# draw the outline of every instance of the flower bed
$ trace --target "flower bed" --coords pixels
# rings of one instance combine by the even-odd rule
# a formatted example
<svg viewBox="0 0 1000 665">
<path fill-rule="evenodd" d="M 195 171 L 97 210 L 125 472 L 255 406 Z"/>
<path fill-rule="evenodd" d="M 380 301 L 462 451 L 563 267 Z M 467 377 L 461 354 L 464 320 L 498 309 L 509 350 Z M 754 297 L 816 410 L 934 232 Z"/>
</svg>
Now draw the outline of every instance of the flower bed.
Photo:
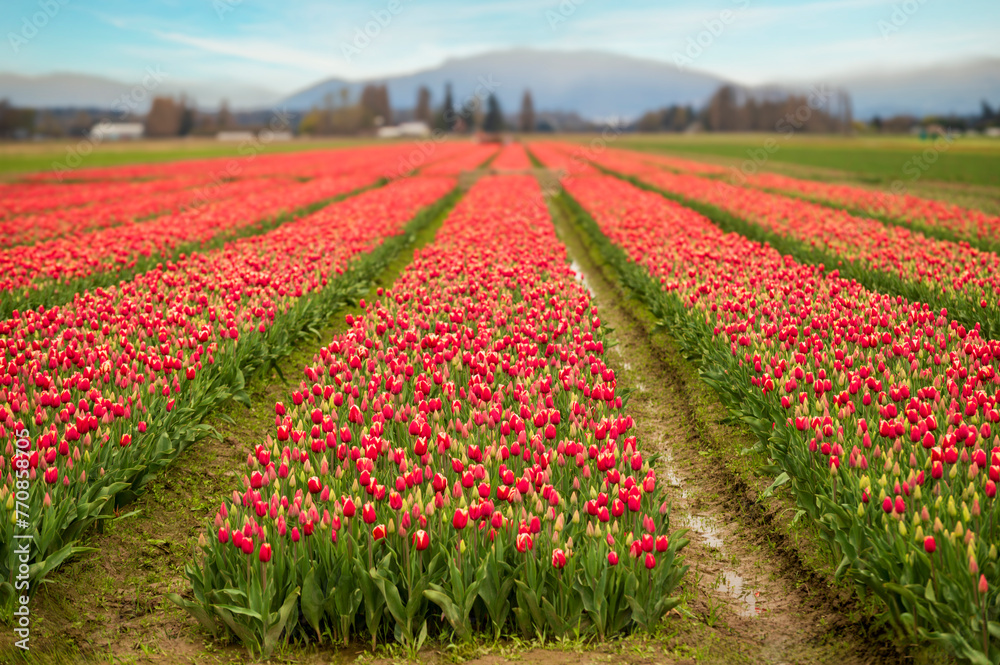
<svg viewBox="0 0 1000 665">
<path fill-rule="evenodd" d="M 980 324 L 986 337 L 1000 335 L 1000 256 L 972 248 L 964 244 L 928 237 L 914 231 L 805 201 L 696 176 L 675 174 L 646 167 L 641 160 L 616 155 L 598 158 L 599 164 L 625 174 L 663 191 L 721 223 L 754 239 L 771 242 L 780 250 L 804 262 L 836 267 L 847 276 L 857 279 L 873 290 L 896 294 L 948 309 L 949 315 L 970 327 Z"/>
<path fill-rule="evenodd" d="M 421 251 L 394 286 L 347 320 L 348 330 L 319 352 L 288 402 L 275 404 L 275 435 L 249 447 L 242 483 L 220 507 L 195 565 L 188 567 L 194 600 L 172 596 L 214 634 L 233 634 L 255 651 L 270 653 L 282 636 L 347 638 L 360 630 L 372 638 L 394 638 L 415 651 L 429 633 L 450 632 L 462 640 L 478 629 L 496 634 L 513 627 L 528 637 L 615 633 L 653 624 L 680 601 L 670 596 L 685 569 L 675 556 L 686 540 L 668 536 L 668 512 L 649 452 L 638 445 L 612 370 L 603 361 L 606 343 L 595 307 L 574 276 L 546 211 L 535 204 L 541 193 L 536 181 L 523 175 L 481 179 L 447 218 L 433 243 Z"/>
<path fill-rule="evenodd" d="M 9 591 L 16 568 L 13 534 L 16 513 L 31 518 L 18 532 L 32 535 L 30 578 L 34 584 L 71 554 L 84 529 L 133 497 L 153 475 L 209 428 L 199 423 L 214 406 L 229 399 L 246 402 L 245 378 L 285 353 L 312 328 L 321 324 L 349 298 L 365 292 L 368 283 L 406 242 L 404 233 L 424 227 L 436 213 L 431 204 L 446 205 L 456 181 L 449 178 L 412 178 L 327 207 L 258 237 L 246 238 L 209 253 L 191 255 L 112 287 L 79 294 L 68 305 L 20 312 L 0 324 L 0 431 L 7 443 L 0 464 L 0 589 Z"/>
</svg>

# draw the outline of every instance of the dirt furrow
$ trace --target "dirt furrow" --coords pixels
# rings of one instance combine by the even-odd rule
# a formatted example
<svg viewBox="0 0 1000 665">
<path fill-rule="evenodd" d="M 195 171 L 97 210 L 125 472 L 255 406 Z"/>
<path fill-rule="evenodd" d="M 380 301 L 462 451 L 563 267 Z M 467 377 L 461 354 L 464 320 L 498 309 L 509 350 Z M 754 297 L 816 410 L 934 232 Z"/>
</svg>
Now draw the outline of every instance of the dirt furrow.
<svg viewBox="0 0 1000 665">
<path fill-rule="evenodd" d="M 741 508 L 727 473 L 710 446 L 705 445 L 705 436 L 742 437 L 752 446 L 748 433 L 715 423 L 709 432 L 698 426 L 690 387 L 652 343 L 646 327 L 627 303 L 628 297 L 590 251 L 582 234 L 559 210 L 554 210 L 557 229 L 569 252 L 573 268 L 591 292 L 604 324 L 613 329 L 612 337 L 617 343 L 609 357 L 623 387 L 632 391 L 628 410 L 637 423 L 640 440 L 661 454 L 659 472 L 670 488 L 672 506 L 671 528 L 686 528 L 691 542 L 684 555 L 691 568 L 684 583 L 691 612 L 725 638 L 724 642 L 756 663 L 855 663 L 886 662 L 885 650 L 861 643 L 860 637 L 850 637 L 852 619 L 825 601 L 826 593 L 804 580 L 796 563 L 776 553 L 768 540 L 774 536 L 740 518 Z M 718 405 L 718 418 L 725 415 Z"/>
</svg>

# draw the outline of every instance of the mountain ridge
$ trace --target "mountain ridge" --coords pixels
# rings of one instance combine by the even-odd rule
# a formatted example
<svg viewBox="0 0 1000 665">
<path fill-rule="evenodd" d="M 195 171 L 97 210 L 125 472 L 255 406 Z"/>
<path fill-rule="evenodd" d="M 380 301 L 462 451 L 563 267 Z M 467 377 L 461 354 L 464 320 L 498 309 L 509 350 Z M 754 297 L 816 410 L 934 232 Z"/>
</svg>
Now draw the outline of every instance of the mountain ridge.
<svg viewBox="0 0 1000 665">
<path fill-rule="evenodd" d="M 476 93 L 495 92 L 505 113 L 517 113 L 524 90 L 531 89 L 536 110 L 574 112 L 590 120 L 632 119 L 646 111 L 674 104 L 701 106 L 722 83 L 741 84 L 699 69 L 681 70 L 671 63 L 616 54 L 595 49 L 564 51 L 523 48 L 512 48 L 469 56 L 448 58 L 438 66 L 396 75 L 360 80 L 329 78 L 288 94 L 240 84 L 218 85 L 169 80 L 148 89 L 148 95 L 185 93 L 203 108 L 216 108 L 222 97 L 227 97 L 233 109 L 281 108 L 301 112 L 322 104 L 329 93 L 339 105 L 340 89 L 346 89 L 354 100 L 367 83 L 385 83 L 394 110 L 414 107 L 418 88 L 425 85 L 432 91 L 432 105 L 440 108 L 446 83 L 451 83 L 456 107 Z M 918 115 L 977 112 L 984 98 L 994 107 L 1000 105 L 1000 58 L 987 57 L 921 67 L 894 73 L 860 72 L 825 78 L 827 83 L 850 92 L 856 118 L 904 113 Z M 6 98 L 16 105 L 44 108 L 63 107 L 113 108 L 115 102 L 139 84 L 116 81 L 106 77 L 65 72 L 31 76 L 0 72 L 0 99 Z M 777 82 L 764 86 L 740 86 L 750 90 L 774 89 L 801 90 L 809 86 L 808 82 Z M 148 109 L 148 99 L 134 106 L 139 114 Z"/>
</svg>

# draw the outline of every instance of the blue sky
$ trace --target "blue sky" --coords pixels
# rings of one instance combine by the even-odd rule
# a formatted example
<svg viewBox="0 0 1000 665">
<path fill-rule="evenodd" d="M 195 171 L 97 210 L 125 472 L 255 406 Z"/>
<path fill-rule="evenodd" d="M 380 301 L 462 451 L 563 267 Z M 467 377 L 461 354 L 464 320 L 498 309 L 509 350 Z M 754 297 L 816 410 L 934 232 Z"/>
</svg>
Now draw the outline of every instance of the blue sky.
<svg viewBox="0 0 1000 665">
<path fill-rule="evenodd" d="M 346 2 L 251 0 L 4 0 L 0 70 L 23 74 L 77 71 L 131 82 L 148 67 L 162 67 L 175 80 L 230 87 L 254 87 L 278 93 L 291 92 L 329 76 L 361 78 L 411 71 L 435 65 L 446 58 L 517 46 L 563 49 L 591 48 L 671 62 L 699 35 L 709 44 L 690 65 L 747 84 L 812 80 L 848 73 L 901 70 L 983 56 L 1000 56 L 1000 3 L 996 0 L 686 0 L 682 1 L 614 0 L 463 0 L 369 0 Z M 373 13 L 391 17 L 366 47 L 348 53 L 356 34 L 375 18 Z M 702 33 L 714 25 L 718 34 L 707 40 Z M 29 22 L 40 24 L 33 34 Z M 47 4 L 50 16 L 40 15 Z"/>
</svg>

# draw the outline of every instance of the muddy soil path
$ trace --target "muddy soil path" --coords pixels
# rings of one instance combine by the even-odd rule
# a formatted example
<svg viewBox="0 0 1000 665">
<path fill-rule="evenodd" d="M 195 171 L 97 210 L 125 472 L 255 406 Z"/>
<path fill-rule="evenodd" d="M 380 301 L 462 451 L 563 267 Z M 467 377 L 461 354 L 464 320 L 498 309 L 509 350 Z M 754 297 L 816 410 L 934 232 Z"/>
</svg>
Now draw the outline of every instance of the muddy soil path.
<svg viewBox="0 0 1000 665">
<path fill-rule="evenodd" d="M 717 423 L 707 432 L 698 426 L 690 381 L 679 375 L 676 365 L 665 359 L 663 349 L 654 348 L 645 323 L 639 320 L 608 268 L 601 265 L 579 229 L 557 209 L 553 210 L 557 231 L 567 247 L 573 268 L 592 294 L 603 324 L 608 326 L 616 343 L 608 359 L 624 387 L 633 391 L 628 405 L 643 444 L 662 454 L 659 468 L 661 479 L 670 487 L 671 529 L 686 528 L 691 543 L 683 552 L 690 569 L 684 582 L 689 607 L 696 617 L 735 643 L 736 651 L 757 663 L 891 663 L 895 648 L 873 647 L 850 629 L 855 620 L 828 602 L 828 593 L 804 577 L 798 563 L 776 553 L 769 541 L 776 536 L 742 518 L 730 476 L 704 439 L 714 436 L 743 437 L 748 447 L 753 444 L 749 434 Z M 726 415 L 718 406 L 718 418 Z"/>
</svg>

